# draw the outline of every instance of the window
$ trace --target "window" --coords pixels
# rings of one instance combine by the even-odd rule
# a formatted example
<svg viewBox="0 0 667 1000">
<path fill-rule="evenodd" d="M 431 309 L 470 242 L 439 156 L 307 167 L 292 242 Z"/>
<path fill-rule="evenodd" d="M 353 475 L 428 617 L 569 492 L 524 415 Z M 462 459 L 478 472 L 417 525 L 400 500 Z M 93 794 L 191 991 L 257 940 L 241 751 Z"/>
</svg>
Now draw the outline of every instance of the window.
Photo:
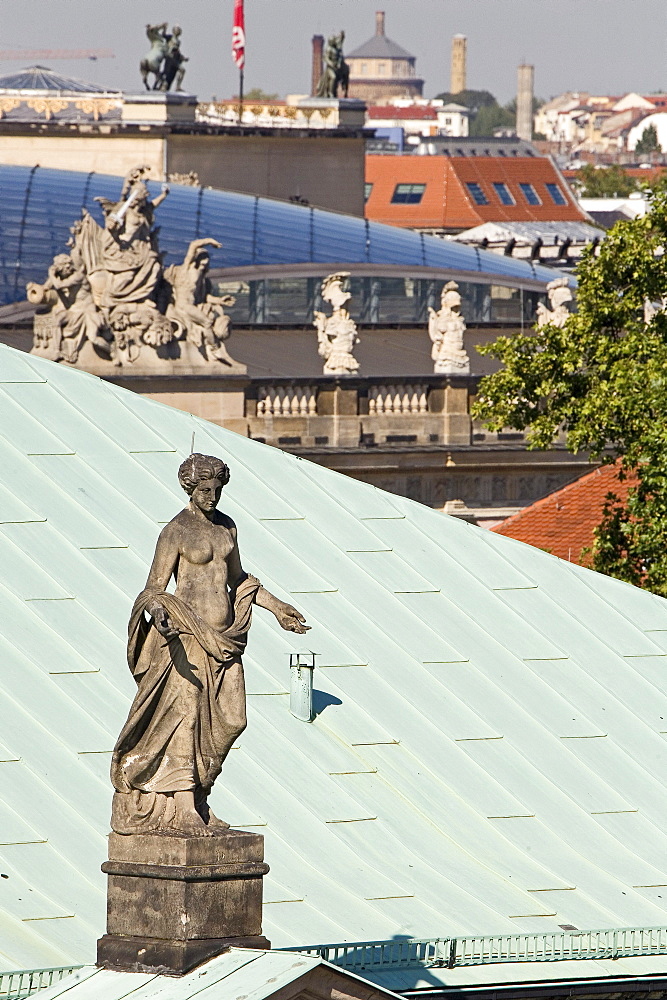
<svg viewBox="0 0 667 1000">
<path fill-rule="evenodd" d="M 369 198 L 374 184 L 366 182 L 364 186 L 364 199 L 366 203 Z"/>
<path fill-rule="evenodd" d="M 450 117 L 445 117 L 445 124 L 447 125 L 451 125 L 452 123 L 452 118 Z"/>
<path fill-rule="evenodd" d="M 386 70 L 386 65 L 384 62 L 380 62 L 377 64 L 378 74 L 380 75 L 384 75 Z"/>
<path fill-rule="evenodd" d="M 546 186 L 548 192 L 556 205 L 566 205 L 567 201 L 563 193 L 558 184 L 554 183 L 547 183 Z"/>
<path fill-rule="evenodd" d="M 533 205 L 540 205 L 541 201 L 537 194 L 533 185 L 529 183 L 520 183 L 519 186 L 528 204 Z"/>
<path fill-rule="evenodd" d="M 484 192 L 479 183 L 475 182 L 467 182 L 466 185 L 476 204 L 481 205 L 485 205 L 489 204 L 488 200 Z"/>
<path fill-rule="evenodd" d="M 391 204 L 420 204 L 425 188 L 426 184 L 407 184 L 397 184 L 393 193 L 391 200 Z"/>
<path fill-rule="evenodd" d="M 514 205 L 515 201 L 506 183 L 502 182 L 494 182 L 493 187 L 500 201 L 504 205 Z"/>
<path fill-rule="evenodd" d="M 367 63 L 363 62 L 361 64 L 361 75 L 367 75 Z"/>
</svg>

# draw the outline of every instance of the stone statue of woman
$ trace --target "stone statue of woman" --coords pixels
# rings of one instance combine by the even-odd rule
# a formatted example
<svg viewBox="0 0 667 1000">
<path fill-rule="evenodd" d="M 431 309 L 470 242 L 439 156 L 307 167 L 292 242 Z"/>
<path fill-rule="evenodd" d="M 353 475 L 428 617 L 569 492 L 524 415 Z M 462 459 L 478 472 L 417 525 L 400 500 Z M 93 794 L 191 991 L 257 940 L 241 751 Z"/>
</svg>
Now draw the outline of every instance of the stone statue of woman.
<svg viewBox="0 0 667 1000">
<path fill-rule="evenodd" d="M 235 524 L 229 516 L 217 510 L 221 492 L 229 480 L 230 471 L 221 459 L 194 453 L 179 467 L 179 481 L 191 501 L 161 532 L 146 585 L 135 601 L 129 624 L 128 663 L 139 688 L 114 750 L 110 775 L 115 790 L 111 826 L 117 834 L 156 832 L 207 836 L 228 828 L 208 807 L 207 798 L 232 745 L 246 726 L 244 677 L 241 657 L 246 645 L 253 604 L 270 610 L 284 629 L 303 634 L 308 628 L 301 613 L 266 591 L 258 580 L 242 570 Z M 166 589 L 173 575 L 176 585 L 173 595 Z"/>
</svg>

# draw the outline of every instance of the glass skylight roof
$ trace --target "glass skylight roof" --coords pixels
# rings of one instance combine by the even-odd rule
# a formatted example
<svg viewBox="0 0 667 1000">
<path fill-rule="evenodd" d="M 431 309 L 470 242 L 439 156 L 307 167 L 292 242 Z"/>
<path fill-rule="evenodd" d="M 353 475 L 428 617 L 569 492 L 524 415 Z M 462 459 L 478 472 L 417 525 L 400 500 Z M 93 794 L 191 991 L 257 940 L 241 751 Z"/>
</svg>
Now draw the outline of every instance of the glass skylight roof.
<svg viewBox="0 0 667 1000">
<path fill-rule="evenodd" d="M 507 284 L 539 281 L 546 284 L 555 275 L 551 269 L 429 236 L 351 216 L 238 193 L 172 185 L 170 195 L 155 215 L 160 229 L 160 245 L 167 265 L 182 261 L 189 240 L 212 235 L 224 245 L 211 251 L 212 268 L 322 263 L 327 265 L 370 264 L 457 270 L 491 276 Z M 120 197 L 122 177 L 36 167 L 0 166 L 0 303 L 24 300 L 26 281 L 43 281 L 54 255 L 65 251 L 70 227 L 85 206 L 101 224 L 103 216 L 94 196 Z M 160 183 L 148 184 L 154 194 L 160 193 Z"/>
</svg>

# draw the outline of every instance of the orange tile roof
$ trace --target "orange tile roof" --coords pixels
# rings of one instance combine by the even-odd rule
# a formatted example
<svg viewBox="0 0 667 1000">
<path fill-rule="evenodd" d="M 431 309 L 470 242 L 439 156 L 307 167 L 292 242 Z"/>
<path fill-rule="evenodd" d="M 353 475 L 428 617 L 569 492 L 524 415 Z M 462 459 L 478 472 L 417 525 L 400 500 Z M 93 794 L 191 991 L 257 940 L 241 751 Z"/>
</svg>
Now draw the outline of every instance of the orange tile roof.
<svg viewBox="0 0 667 1000">
<path fill-rule="evenodd" d="M 432 107 L 417 106 L 401 107 L 390 105 L 375 105 L 367 107 L 367 115 L 370 120 L 388 120 L 392 119 L 421 120 L 437 120 L 437 110 Z"/>
<path fill-rule="evenodd" d="M 366 182 L 373 185 L 366 206 L 366 217 L 372 220 L 404 227 L 462 230 L 490 221 L 494 222 L 587 221 L 575 198 L 549 159 L 544 157 L 465 156 L 461 157 L 404 155 L 391 156 L 370 154 L 366 158 Z M 391 198 L 398 183 L 426 184 L 420 204 L 392 204 Z M 540 200 L 540 205 L 529 205 L 519 186 L 522 182 L 532 184 Z M 513 198 L 514 205 L 503 205 L 493 183 L 505 183 Z M 468 186 L 469 182 L 479 184 L 489 204 L 476 205 Z M 566 205 L 556 205 L 546 187 L 547 183 L 557 184 L 566 200 Z"/>
<path fill-rule="evenodd" d="M 594 530 L 600 522 L 605 499 L 608 493 L 613 492 L 624 500 L 630 486 L 635 484 L 634 478 L 618 481 L 618 469 L 616 465 L 606 465 L 584 475 L 575 481 L 535 502 L 491 529 L 496 532 L 545 550 L 563 559 L 585 566 L 591 557 L 582 556 L 582 550 L 593 545 Z"/>
</svg>

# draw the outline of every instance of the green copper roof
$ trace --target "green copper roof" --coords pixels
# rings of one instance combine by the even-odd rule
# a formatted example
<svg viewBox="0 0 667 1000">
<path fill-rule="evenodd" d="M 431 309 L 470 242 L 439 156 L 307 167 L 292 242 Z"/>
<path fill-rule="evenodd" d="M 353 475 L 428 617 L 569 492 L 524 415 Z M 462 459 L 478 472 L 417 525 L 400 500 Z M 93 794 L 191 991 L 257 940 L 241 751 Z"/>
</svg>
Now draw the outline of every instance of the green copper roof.
<svg viewBox="0 0 667 1000">
<path fill-rule="evenodd" d="M 0 970 L 92 962 L 96 939 L 104 930 L 105 884 L 98 867 L 105 858 L 110 809 L 109 756 L 134 689 L 123 654 L 127 619 L 134 596 L 142 588 L 158 531 L 185 502 L 175 474 L 195 432 L 195 449 L 224 456 L 233 471 L 222 505 L 237 521 L 245 567 L 306 613 L 314 629 L 302 640 L 280 630 L 270 614 L 257 610 L 246 659 L 250 723 L 214 789 L 213 809 L 235 825 L 264 832 L 271 873 L 266 879 L 264 931 L 276 947 L 322 942 L 558 930 L 561 923 L 583 928 L 666 924 L 665 801 L 667 602 L 504 537 L 495 535 L 239 436 L 81 373 L 1 347 L 0 352 L 0 880 Z M 315 677 L 317 719 L 309 726 L 288 713 L 288 653 L 305 647 L 319 652 Z"/>
<path fill-rule="evenodd" d="M 38 995 L 45 1000 L 54 1000 L 63 996 L 70 1000 L 123 1000 L 130 997 L 134 1000 L 188 1000 L 196 997 L 202 1000 L 213 1000 L 234 998 L 246 1000 L 265 1000 L 296 981 L 306 977 L 321 965 L 332 971 L 332 966 L 320 959 L 280 952 L 233 948 L 181 977 L 167 977 L 157 974 L 107 972 L 91 965 L 80 970 Z M 389 990 L 382 986 L 378 998 L 399 999 Z M 306 997 L 309 977 L 303 983 Z M 353 981 L 360 978 L 352 974 Z"/>
</svg>

